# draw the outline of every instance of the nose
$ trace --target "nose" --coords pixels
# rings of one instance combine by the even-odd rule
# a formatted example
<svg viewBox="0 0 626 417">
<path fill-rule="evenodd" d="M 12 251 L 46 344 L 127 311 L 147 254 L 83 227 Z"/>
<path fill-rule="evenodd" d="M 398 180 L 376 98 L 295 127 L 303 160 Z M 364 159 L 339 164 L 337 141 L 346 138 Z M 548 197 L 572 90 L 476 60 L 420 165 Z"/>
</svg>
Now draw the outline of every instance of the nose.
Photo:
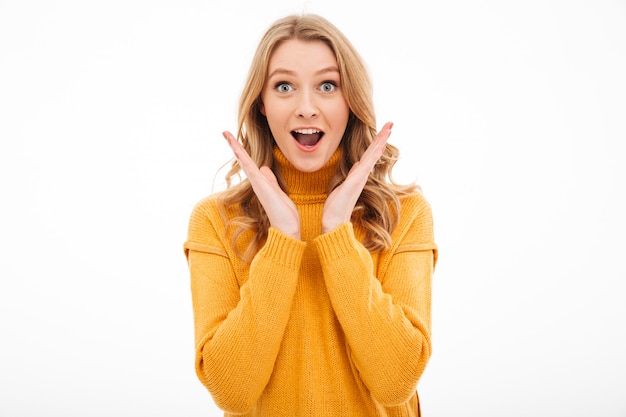
<svg viewBox="0 0 626 417">
<path fill-rule="evenodd" d="M 308 119 L 317 117 L 319 113 L 319 110 L 316 104 L 312 93 L 305 91 L 303 91 L 299 96 L 296 109 L 296 116 L 300 118 Z"/>
</svg>

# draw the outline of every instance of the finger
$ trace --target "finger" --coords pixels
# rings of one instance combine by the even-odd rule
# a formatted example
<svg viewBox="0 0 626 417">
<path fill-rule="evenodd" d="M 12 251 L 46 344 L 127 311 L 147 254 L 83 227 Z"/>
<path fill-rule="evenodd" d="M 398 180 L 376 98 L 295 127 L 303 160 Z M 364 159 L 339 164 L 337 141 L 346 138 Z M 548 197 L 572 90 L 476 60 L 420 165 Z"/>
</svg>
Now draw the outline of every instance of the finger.
<svg viewBox="0 0 626 417">
<path fill-rule="evenodd" d="M 376 139 L 385 137 L 384 138 L 385 142 L 386 141 L 390 135 L 393 127 L 393 122 L 386 122 L 381 129 L 377 134 Z"/>
<path fill-rule="evenodd" d="M 368 176 L 382 155 L 385 149 L 387 141 L 391 134 L 392 122 L 387 122 L 376 136 L 374 140 L 362 156 L 360 161 L 352 167 L 356 172 L 357 169 L 361 171 L 362 175 Z"/>
<path fill-rule="evenodd" d="M 229 145 L 230 146 L 232 147 L 233 146 L 231 142 L 237 142 L 233 134 L 228 131 L 224 131 L 223 133 L 222 131 L 223 136 L 226 140 Z"/>
<path fill-rule="evenodd" d="M 368 149 L 368 150 L 372 149 L 372 153 L 375 155 L 377 160 L 381 156 L 385 149 L 386 144 L 392 132 L 393 122 L 387 122 L 381 129 L 377 134 L 373 142 Z"/>
<path fill-rule="evenodd" d="M 360 163 L 358 160 L 351 168 L 348 173 L 348 176 L 352 173 L 357 170 L 357 169 L 360 164 Z"/>
<path fill-rule="evenodd" d="M 250 157 L 243 147 L 231 133 L 227 131 L 223 132 L 224 137 L 227 141 L 233 152 L 236 159 L 248 178 L 258 174 L 258 168 L 255 163 Z"/>
<path fill-rule="evenodd" d="M 238 160 L 241 159 L 241 155 L 242 153 L 241 151 L 245 152 L 241 146 L 241 145 L 237 140 L 232 133 L 225 131 L 224 130 L 223 135 Z"/>
<path fill-rule="evenodd" d="M 391 133 L 391 129 L 394 123 L 389 122 L 384 125 L 368 148 L 362 156 L 360 161 L 358 161 L 352 166 L 344 183 L 348 183 L 352 187 L 362 189 L 366 183 L 369 176 L 385 149 L 386 143 Z"/>
<path fill-rule="evenodd" d="M 266 167 L 258 168 L 256 164 L 248 154 L 243 147 L 230 132 L 224 131 L 223 135 L 229 144 L 246 176 L 250 182 L 255 192 L 260 199 L 264 200 L 263 196 L 269 190 L 268 186 L 276 189 L 280 189 L 276 178 L 270 168 Z M 269 202 L 266 201 L 261 201 L 264 206 Z"/>
<path fill-rule="evenodd" d="M 275 175 L 272 170 L 268 167 L 264 166 L 259 169 L 259 170 L 264 177 L 273 185 L 277 187 L 278 187 L 278 182 Z"/>
<path fill-rule="evenodd" d="M 368 165 L 370 170 L 378 160 L 384 151 L 386 146 L 387 141 L 391 134 L 391 129 L 394 123 L 388 122 L 381 129 L 377 134 L 373 141 L 368 148 L 364 153 L 361 158 L 361 163 Z"/>
</svg>

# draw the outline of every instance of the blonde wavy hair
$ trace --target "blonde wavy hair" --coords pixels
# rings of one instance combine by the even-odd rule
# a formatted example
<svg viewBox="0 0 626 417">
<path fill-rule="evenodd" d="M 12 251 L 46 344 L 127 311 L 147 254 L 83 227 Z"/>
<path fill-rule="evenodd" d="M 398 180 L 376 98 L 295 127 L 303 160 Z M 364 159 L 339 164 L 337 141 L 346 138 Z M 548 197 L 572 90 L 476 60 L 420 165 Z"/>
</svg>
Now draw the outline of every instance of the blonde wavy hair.
<svg viewBox="0 0 626 417">
<path fill-rule="evenodd" d="M 266 80 L 270 57 L 275 49 L 285 40 L 322 41 L 333 51 L 338 64 L 343 94 L 350 110 L 347 127 L 340 143 L 342 157 L 337 170 L 328 187 L 328 193 L 342 183 L 353 165 L 357 162 L 376 136 L 376 127 L 371 82 L 363 61 L 356 50 L 342 32 L 327 20 L 314 14 L 288 16 L 278 20 L 270 27 L 260 41 L 252 62 L 239 104 L 237 136 L 245 149 L 258 166 L 268 166 L 275 172 L 279 183 L 284 190 L 284 180 L 275 166 L 273 151 L 275 143 L 266 118 L 261 112 L 261 95 Z M 398 158 L 398 149 L 388 143 L 383 154 L 370 175 L 352 214 L 352 224 L 362 227 L 365 232 L 363 244 L 371 252 L 381 251 L 391 246 L 390 234 L 398 220 L 400 203 L 399 198 L 420 189 L 415 184 L 399 186 L 391 179 L 391 171 Z M 270 224 L 267 216 L 247 179 L 233 185 L 233 177 L 239 177 L 241 168 L 235 159 L 226 175 L 227 190 L 220 195 L 220 206 L 228 227 L 235 227 L 232 244 L 236 248 L 237 239 L 246 231 L 252 232 L 253 236 L 251 243 L 240 257 L 250 260 L 266 239 Z M 227 221 L 226 209 L 239 206 L 238 215 Z"/>
</svg>

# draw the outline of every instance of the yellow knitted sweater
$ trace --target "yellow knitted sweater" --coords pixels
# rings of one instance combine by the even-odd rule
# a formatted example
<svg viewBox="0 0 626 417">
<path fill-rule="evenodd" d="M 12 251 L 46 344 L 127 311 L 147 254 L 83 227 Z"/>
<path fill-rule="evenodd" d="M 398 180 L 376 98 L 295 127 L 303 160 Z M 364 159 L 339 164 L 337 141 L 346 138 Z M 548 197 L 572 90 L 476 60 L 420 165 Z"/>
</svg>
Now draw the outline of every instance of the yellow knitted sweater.
<svg viewBox="0 0 626 417">
<path fill-rule="evenodd" d="M 419 408 L 416 386 L 431 354 L 431 280 L 437 257 L 430 206 L 420 193 L 401 199 L 400 221 L 392 234 L 393 246 L 386 252 L 369 253 L 361 243 L 364 232 L 349 222 L 328 233 L 321 234 L 322 209 L 326 198 L 326 187 L 338 164 L 341 152 L 337 151 L 323 169 L 314 173 L 303 173 L 294 169 L 278 149 L 275 156 L 285 179 L 288 194 L 298 208 L 301 219 L 301 240 L 295 240 L 270 227 L 266 241 L 251 262 L 246 263 L 237 256 L 218 210 L 215 197 L 208 197 L 197 204 L 191 215 L 187 240 L 184 246 L 190 270 L 195 329 L 196 373 L 226 416 L 407 416 L 418 416 Z M 250 236 L 245 234 L 238 244 L 244 249 Z M 230 217 L 237 213 L 237 207 L 226 211 Z"/>
</svg>

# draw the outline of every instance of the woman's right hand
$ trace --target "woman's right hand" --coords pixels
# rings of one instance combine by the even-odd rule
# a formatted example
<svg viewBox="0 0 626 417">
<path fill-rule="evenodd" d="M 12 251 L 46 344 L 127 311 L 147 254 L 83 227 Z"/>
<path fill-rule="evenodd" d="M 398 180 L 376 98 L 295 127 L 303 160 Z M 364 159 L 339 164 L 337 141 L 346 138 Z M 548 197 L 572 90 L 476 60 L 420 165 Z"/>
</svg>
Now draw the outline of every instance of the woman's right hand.
<svg viewBox="0 0 626 417">
<path fill-rule="evenodd" d="M 269 167 L 265 166 L 259 168 L 247 153 L 236 138 L 229 132 L 225 131 L 223 135 L 233 151 L 234 155 L 249 181 L 256 195 L 267 214 L 271 225 L 283 233 L 296 239 L 300 239 L 300 221 L 299 214 L 295 205 L 279 186 L 275 176 Z"/>
</svg>

